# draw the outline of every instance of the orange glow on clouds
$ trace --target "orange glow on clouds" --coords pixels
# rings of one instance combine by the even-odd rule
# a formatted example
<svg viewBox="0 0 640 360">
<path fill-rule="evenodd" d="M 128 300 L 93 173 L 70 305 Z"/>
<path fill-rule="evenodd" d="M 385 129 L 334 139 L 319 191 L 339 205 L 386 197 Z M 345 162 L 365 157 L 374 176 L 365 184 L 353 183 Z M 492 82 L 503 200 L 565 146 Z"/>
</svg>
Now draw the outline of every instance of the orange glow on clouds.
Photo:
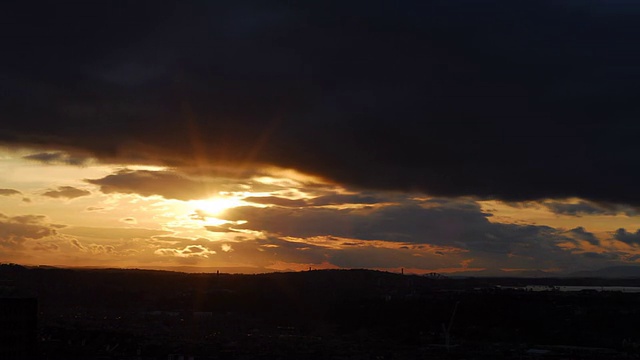
<svg viewBox="0 0 640 360">
<path fill-rule="evenodd" d="M 558 215 L 549 210 L 544 201 L 515 205 L 493 200 L 479 201 L 469 198 L 435 198 L 423 194 L 353 189 L 289 169 L 266 168 L 254 169 L 243 176 L 232 177 L 227 168 L 208 171 L 132 164 L 102 164 L 93 158 L 73 166 L 74 157 L 61 152 L 40 153 L 36 150 L 3 151 L 0 147 L 0 235 L 9 234 L 0 240 L 0 261 L 36 264 L 100 266 L 167 267 L 182 265 L 206 268 L 224 267 L 242 263 L 242 267 L 276 271 L 360 267 L 397 271 L 403 266 L 407 273 L 478 271 L 486 267 L 515 268 L 520 260 L 541 256 L 543 249 L 532 255 L 526 252 L 547 233 L 554 234 L 547 244 L 559 257 L 556 261 L 588 253 L 617 256 L 625 261 L 640 261 L 636 244 L 623 242 L 614 238 L 615 229 L 624 228 L 631 234 L 636 230 L 640 216 L 614 215 Z M 460 232 L 443 231 L 442 222 L 454 221 L 457 216 L 466 216 L 476 220 L 459 223 Z M 544 225 L 551 228 L 536 233 L 532 239 L 520 239 L 519 226 L 533 228 Z M 484 242 L 504 252 L 502 260 L 482 248 Z M 526 246 L 510 249 L 511 243 L 520 241 Z M 579 203 L 581 199 L 567 199 L 566 204 Z M 585 233 L 598 241 L 580 238 Z M 479 260 L 471 268 L 469 257 Z M 479 236 L 463 236 L 465 230 Z M 293 227 L 285 226 L 292 221 L 298 222 Z M 570 233 L 577 226 L 582 232 Z M 488 235 L 501 234 L 502 238 Z"/>
</svg>

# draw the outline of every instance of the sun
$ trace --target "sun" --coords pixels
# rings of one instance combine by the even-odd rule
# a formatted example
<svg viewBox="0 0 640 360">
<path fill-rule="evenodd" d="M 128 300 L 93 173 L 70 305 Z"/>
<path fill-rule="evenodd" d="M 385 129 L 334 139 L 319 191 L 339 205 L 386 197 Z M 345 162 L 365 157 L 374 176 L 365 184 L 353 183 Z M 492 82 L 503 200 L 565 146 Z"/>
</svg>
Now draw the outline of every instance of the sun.
<svg viewBox="0 0 640 360">
<path fill-rule="evenodd" d="M 214 197 L 208 199 L 200 200 L 196 200 L 192 201 L 193 205 L 199 210 L 205 211 L 208 215 L 218 215 L 222 213 L 226 210 L 232 208 L 245 205 L 245 202 L 237 198 L 227 197 Z"/>
</svg>

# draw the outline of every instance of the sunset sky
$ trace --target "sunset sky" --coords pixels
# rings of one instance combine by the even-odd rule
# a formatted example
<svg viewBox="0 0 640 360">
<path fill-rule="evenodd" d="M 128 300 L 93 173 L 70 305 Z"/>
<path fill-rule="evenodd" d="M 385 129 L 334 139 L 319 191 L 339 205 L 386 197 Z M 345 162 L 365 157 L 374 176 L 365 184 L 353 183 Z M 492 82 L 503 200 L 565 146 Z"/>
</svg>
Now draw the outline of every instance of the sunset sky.
<svg viewBox="0 0 640 360">
<path fill-rule="evenodd" d="M 640 48 L 639 5 L 623 0 L 475 1 L 277 1 L 18 1 L 6 3 L 0 13 L 3 55 L 0 59 L 0 262 L 39 265 L 155 268 L 211 271 L 254 272 L 334 268 L 364 268 L 418 273 L 540 270 L 561 273 L 640 263 L 640 140 Z"/>
</svg>

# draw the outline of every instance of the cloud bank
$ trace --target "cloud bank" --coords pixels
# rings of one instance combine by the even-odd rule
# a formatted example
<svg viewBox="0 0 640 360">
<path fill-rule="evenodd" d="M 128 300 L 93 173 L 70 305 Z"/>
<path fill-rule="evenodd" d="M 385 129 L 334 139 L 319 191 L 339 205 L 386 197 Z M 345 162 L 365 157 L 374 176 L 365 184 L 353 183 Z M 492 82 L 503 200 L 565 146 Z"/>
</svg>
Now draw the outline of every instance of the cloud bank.
<svg viewBox="0 0 640 360">
<path fill-rule="evenodd" d="M 294 169 L 360 188 L 422 191 L 439 196 L 471 195 L 511 201 L 575 197 L 603 202 L 640 204 L 637 188 L 640 170 L 632 165 L 638 152 L 637 131 L 640 51 L 631 45 L 640 35 L 636 22 L 637 7 L 629 2 L 515 1 L 405 1 L 394 5 L 386 1 L 258 2 L 206 2 L 162 0 L 151 3 L 65 2 L 12 2 L 4 7 L 0 29 L 5 36 L 0 67 L 2 82 L 0 141 L 8 144 L 80 149 L 108 162 L 161 163 L 177 167 L 191 167 L 207 164 L 229 164 L 239 167 L 265 163 Z M 58 152 L 44 152 L 30 158 L 47 163 L 84 164 L 82 158 L 61 157 Z M 108 192 L 113 178 L 99 183 Z M 186 197 L 176 188 L 171 197 Z M 163 179 L 181 185 L 183 179 Z"/>
</svg>

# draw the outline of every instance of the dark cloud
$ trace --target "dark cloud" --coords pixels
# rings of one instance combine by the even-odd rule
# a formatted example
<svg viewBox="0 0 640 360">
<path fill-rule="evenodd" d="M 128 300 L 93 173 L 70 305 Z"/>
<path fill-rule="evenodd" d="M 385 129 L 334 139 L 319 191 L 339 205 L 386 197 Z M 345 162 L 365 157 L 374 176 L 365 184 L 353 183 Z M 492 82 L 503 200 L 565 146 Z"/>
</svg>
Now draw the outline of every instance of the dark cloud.
<svg viewBox="0 0 640 360">
<path fill-rule="evenodd" d="M 91 160 L 87 157 L 78 155 L 72 155 L 67 153 L 61 152 L 43 152 L 25 156 L 24 155 L 24 159 L 38 161 L 47 164 L 61 164 L 79 166 L 85 165 Z"/>
<path fill-rule="evenodd" d="M 249 220 L 249 223 L 235 226 L 237 228 L 265 231 L 285 236 L 306 237 L 326 235 L 345 236 L 353 235 L 353 226 L 352 221 L 358 218 L 357 214 L 348 218 L 351 212 L 350 210 L 319 209 L 314 208 L 304 209 L 298 209 L 277 207 L 261 208 L 250 206 L 229 209 L 217 217 L 233 221 Z"/>
<path fill-rule="evenodd" d="M 330 193 L 328 194 L 309 199 L 291 199 L 275 196 L 253 197 L 248 197 L 243 200 L 253 203 L 286 207 L 326 206 L 329 205 L 362 204 L 374 204 L 387 201 L 388 200 L 378 196 L 363 194 L 344 194 Z"/>
<path fill-rule="evenodd" d="M 617 260 L 621 257 L 618 254 L 614 253 L 600 253 L 590 252 L 586 252 L 582 254 L 582 255 L 587 258 L 599 260 Z"/>
<path fill-rule="evenodd" d="M 592 215 L 610 215 L 612 216 L 622 214 L 629 216 L 634 216 L 638 214 L 637 209 L 629 206 L 617 204 L 598 203 L 582 200 L 576 203 L 571 203 L 559 201 L 547 201 L 542 204 L 553 212 L 558 214 L 575 216 Z"/>
<path fill-rule="evenodd" d="M 309 205 L 319 206 L 332 205 L 355 204 L 373 204 L 381 202 L 385 202 L 385 200 L 377 196 L 364 194 L 331 194 L 314 198 L 309 201 Z"/>
<path fill-rule="evenodd" d="M 90 191 L 84 190 L 69 186 L 61 186 L 54 190 L 49 190 L 41 195 L 54 198 L 61 198 L 72 199 L 84 196 L 88 196 L 92 193 Z"/>
<path fill-rule="evenodd" d="M 627 229 L 621 228 L 614 232 L 614 239 L 615 239 L 630 245 L 636 246 L 640 245 L 640 230 L 636 231 L 635 233 L 631 233 L 626 230 Z"/>
<path fill-rule="evenodd" d="M 271 164 L 296 169 L 360 187 L 423 191 L 444 196 L 468 195 L 509 200 L 579 197 L 592 200 L 640 204 L 640 195 L 636 190 L 640 169 L 631 165 L 639 152 L 637 85 L 640 81 L 640 50 L 634 44 L 639 36 L 634 2 L 550 0 L 523 2 L 507 0 L 463 1 L 323 1 L 319 2 L 261 1 L 78 2 L 14 1 L 3 6 L 0 30 L 4 35 L 1 60 L 0 142 L 83 149 L 105 160 L 148 162 L 155 159 L 176 166 L 192 166 L 204 163 Z M 116 192 L 115 178 L 103 179 L 105 189 Z M 189 197 L 176 188 L 171 197 Z"/>
<path fill-rule="evenodd" d="M 138 194 L 144 196 L 158 195 L 168 199 L 189 200 L 195 200 L 211 198 L 222 191 L 245 191 L 249 188 L 253 191 L 266 191 L 281 190 L 283 187 L 261 184 L 260 182 L 251 180 L 251 177 L 259 174 L 250 169 L 235 172 L 211 168 L 205 170 L 197 171 L 190 169 L 184 169 L 187 171 L 171 170 L 136 170 L 124 169 L 100 179 L 85 179 L 86 182 L 100 186 L 101 191 L 106 194 L 117 193 Z"/>
<path fill-rule="evenodd" d="M 158 195 L 167 198 L 183 200 L 201 199 L 210 197 L 218 192 L 222 188 L 207 182 L 194 180 L 173 172 L 166 171 L 130 170 L 123 170 L 100 179 L 90 179 L 86 181 L 92 184 L 99 185 L 102 192 L 107 194 L 114 193 L 119 193 L 138 194 L 144 196 L 149 196 Z"/>
<path fill-rule="evenodd" d="M 57 230 L 62 226 L 48 223 L 46 217 L 41 215 L 32 215 L 10 216 L 0 214 L 0 248 L 11 249 L 18 249 L 22 248 L 25 242 L 29 240 L 37 240 L 57 235 Z"/>
<path fill-rule="evenodd" d="M 0 189 L 0 196 L 7 196 L 16 195 L 20 195 L 23 194 L 19 191 L 14 189 Z"/>
<path fill-rule="evenodd" d="M 559 251 L 556 244 L 567 239 L 560 231 L 545 226 L 522 225 L 493 223 L 488 220 L 489 215 L 482 212 L 478 204 L 472 201 L 436 199 L 419 204 L 411 203 L 372 208 L 354 209 L 258 207 L 240 207 L 229 209 L 218 217 L 233 221 L 248 221 L 243 224 L 233 225 L 237 229 L 246 229 L 262 231 L 282 237 L 310 238 L 320 236 L 332 236 L 364 240 L 382 240 L 396 242 L 453 246 L 474 251 L 507 255 L 540 256 Z"/>
<path fill-rule="evenodd" d="M 576 227 L 576 228 L 569 230 L 567 233 L 568 236 L 575 239 L 580 240 L 586 241 L 593 245 L 600 245 L 600 240 L 592 233 L 587 231 L 582 227 Z"/>
</svg>

